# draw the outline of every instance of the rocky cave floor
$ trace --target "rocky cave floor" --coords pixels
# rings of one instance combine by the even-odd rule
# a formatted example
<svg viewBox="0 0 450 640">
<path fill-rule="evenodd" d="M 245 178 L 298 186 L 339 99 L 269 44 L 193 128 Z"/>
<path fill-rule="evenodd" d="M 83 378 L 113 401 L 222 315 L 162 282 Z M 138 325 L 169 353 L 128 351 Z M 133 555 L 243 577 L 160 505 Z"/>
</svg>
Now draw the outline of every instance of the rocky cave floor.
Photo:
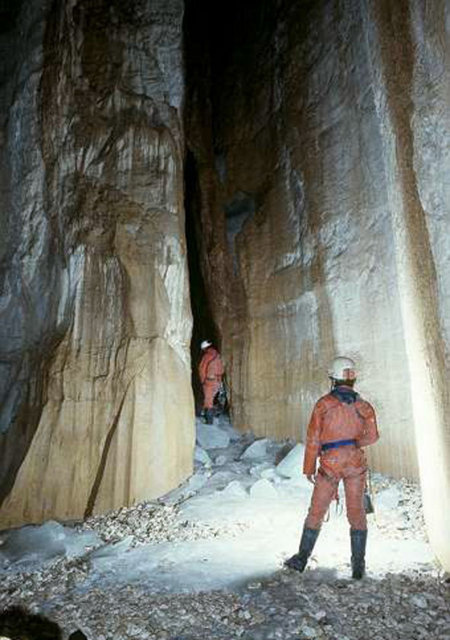
<svg viewBox="0 0 450 640">
<path fill-rule="evenodd" d="M 371 474 L 376 513 L 370 517 L 366 577 L 359 583 L 350 579 L 348 526 L 341 506 L 331 508 L 307 570 L 302 575 L 282 568 L 283 560 L 297 549 L 301 525 L 309 502 L 311 487 L 300 474 L 303 447 L 236 433 L 223 416 L 211 427 L 198 422 L 195 473 L 186 483 L 163 498 L 70 525 L 53 522 L 0 533 L 0 611 L 18 605 L 60 623 L 64 637 L 78 628 L 91 640 L 154 639 L 183 640 L 240 638 L 244 640 L 283 639 L 370 640 L 425 639 L 450 640 L 450 581 L 436 563 L 427 542 L 423 522 L 419 489 L 415 484 Z"/>
</svg>

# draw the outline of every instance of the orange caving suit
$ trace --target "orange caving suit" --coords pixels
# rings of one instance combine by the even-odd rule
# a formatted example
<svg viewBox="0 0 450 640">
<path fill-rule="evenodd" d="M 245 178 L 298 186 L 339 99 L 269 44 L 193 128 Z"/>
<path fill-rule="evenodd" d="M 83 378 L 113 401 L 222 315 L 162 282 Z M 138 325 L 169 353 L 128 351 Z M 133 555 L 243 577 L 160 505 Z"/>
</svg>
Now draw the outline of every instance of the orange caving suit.
<svg viewBox="0 0 450 640">
<path fill-rule="evenodd" d="M 379 437 L 374 409 L 349 387 L 342 386 L 320 399 L 315 405 L 308 428 L 303 471 L 305 475 L 314 475 L 316 471 L 316 460 L 320 455 L 320 463 L 309 510 L 304 526 L 311 529 L 319 529 L 331 501 L 336 495 L 339 482 L 343 479 L 345 492 L 347 517 L 352 529 L 363 530 L 367 528 L 366 516 L 363 504 L 363 497 L 366 480 L 367 465 L 365 456 L 361 448 L 377 441 Z M 322 451 L 322 445 L 346 440 L 355 440 L 355 444 L 340 446 Z M 340 401 L 339 390 L 356 400 L 351 403 Z"/>
<path fill-rule="evenodd" d="M 203 407 L 206 409 L 212 409 L 214 398 L 220 388 L 224 371 L 223 364 L 219 352 L 212 347 L 208 347 L 205 351 L 199 365 L 199 375 L 201 383 L 203 387 L 204 398 Z"/>
</svg>

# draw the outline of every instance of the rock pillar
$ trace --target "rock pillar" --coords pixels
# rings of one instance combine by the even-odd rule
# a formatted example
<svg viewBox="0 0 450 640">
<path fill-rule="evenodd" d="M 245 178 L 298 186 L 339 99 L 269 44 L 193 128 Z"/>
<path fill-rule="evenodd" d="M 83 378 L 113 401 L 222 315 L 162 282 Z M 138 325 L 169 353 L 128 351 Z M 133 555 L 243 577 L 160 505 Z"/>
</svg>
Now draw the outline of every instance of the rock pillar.
<svg viewBox="0 0 450 640">
<path fill-rule="evenodd" d="M 2 25 L 1 163 L 2 266 L 1 389 L 0 497 L 2 501 L 0 527 L 53 518 L 72 519 L 158 496 L 179 484 L 191 472 L 194 428 L 189 349 L 192 322 L 188 292 L 183 200 L 183 139 L 181 117 L 183 94 L 182 35 L 182 0 L 146 0 L 130 3 L 101 0 L 59 0 L 44 2 L 24 1 L 11 10 Z"/>
</svg>

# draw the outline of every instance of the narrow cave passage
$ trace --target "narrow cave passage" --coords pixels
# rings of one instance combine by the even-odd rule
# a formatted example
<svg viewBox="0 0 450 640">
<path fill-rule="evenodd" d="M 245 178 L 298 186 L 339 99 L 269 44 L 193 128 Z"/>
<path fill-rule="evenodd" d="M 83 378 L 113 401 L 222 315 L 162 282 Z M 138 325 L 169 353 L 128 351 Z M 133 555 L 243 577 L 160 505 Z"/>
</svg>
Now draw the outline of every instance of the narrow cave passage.
<svg viewBox="0 0 450 640">
<path fill-rule="evenodd" d="M 243 369 L 249 337 L 247 327 L 247 302 L 242 275 L 239 247 L 245 223 L 253 217 L 255 210 L 255 200 L 251 178 L 248 191 L 246 187 L 249 178 L 244 177 L 241 185 L 236 185 L 229 175 L 229 139 L 222 126 L 233 121 L 232 112 L 223 101 L 230 87 L 229 66 L 234 57 L 238 56 L 238 64 L 244 61 L 246 51 L 253 60 L 254 39 L 245 27 L 260 21 L 267 5 L 250 0 L 244 7 L 234 1 L 226 7 L 213 7 L 207 2 L 186 0 L 183 23 L 185 77 L 184 128 L 186 148 L 185 165 L 185 207 L 191 303 L 194 322 L 191 352 L 193 369 L 192 382 L 197 408 L 202 395 L 196 370 L 199 359 L 199 341 L 208 338 L 217 346 L 225 360 L 225 381 L 227 392 L 226 410 L 232 410 L 233 422 L 238 429 L 257 429 L 254 424 L 244 424 L 245 404 L 245 376 Z M 236 76 L 237 84 L 242 82 L 241 74 Z"/>
<path fill-rule="evenodd" d="M 198 235 L 201 231 L 196 213 L 200 206 L 200 195 L 196 162 L 193 154 L 188 150 L 186 155 L 184 176 L 185 182 L 185 205 L 186 237 L 188 256 L 189 279 L 191 306 L 193 317 L 193 327 L 191 345 L 192 377 L 192 385 L 195 399 L 196 415 L 200 412 L 202 400 L 202 390 L 197 370 L 201 352 L 199 346 L 202 340 L 209 339 L 215 346 L 220 346 L 220 336 L 212 316 L 208 293 L 206 289 L 200 263 Z"/>
</svg>

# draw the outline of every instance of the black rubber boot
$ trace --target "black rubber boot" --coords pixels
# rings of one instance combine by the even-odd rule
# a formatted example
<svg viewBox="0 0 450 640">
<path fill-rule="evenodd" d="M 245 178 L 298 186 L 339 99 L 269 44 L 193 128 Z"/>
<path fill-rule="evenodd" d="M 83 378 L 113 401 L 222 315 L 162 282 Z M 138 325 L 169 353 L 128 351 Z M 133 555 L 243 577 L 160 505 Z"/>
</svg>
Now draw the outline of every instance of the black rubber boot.
<svg viewBox="0 0 450 640">
<path fill-rule="evenodd" d="M 360 530 L 350 529 L 351 545 L 351 550 L 352 578 L 361 580 L 365 572 L 365 556 L 367 537 L 367 530 Z"/>
<path fill-rule="evenodd" d="M 283 563 L 286 567 L 302 572 L 303 572 L 314 547 L 320 530 L 305 528 L 304 527 L 301 539 L 298 553 L 294 555 Z"/>
</svg>

